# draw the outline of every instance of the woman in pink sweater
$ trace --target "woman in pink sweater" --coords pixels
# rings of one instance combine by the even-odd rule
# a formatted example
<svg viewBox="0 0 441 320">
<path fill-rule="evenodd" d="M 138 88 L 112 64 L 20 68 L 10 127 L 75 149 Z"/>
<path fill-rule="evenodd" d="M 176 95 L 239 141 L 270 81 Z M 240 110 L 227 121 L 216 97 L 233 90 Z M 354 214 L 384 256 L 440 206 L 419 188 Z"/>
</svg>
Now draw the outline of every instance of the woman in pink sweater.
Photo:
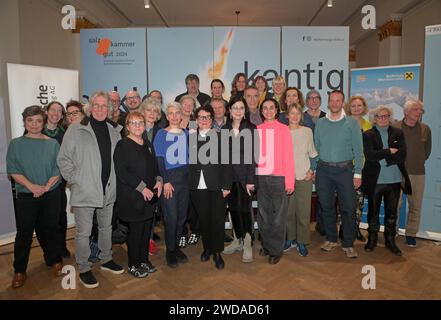
<svg viewBox="0 0 441 320">
<path fill-rule="evenodd" d="M 265 99 L 262 104 L 261 112 L 264 123 L 257 127 L 259 135 L 260 149 L 257 172 L 258 180 L 258 191 L 257 195 L 259 208 L 258 219 L 259 230 L 262 238 L 262 247 L 260 251 L 260 256 L 265 256 L 269 255 L 269 263 L 274 264 L 278 263 L 283 253 L 283 247 L 285 239 L 285 233 L 287 218 L 288 195 L 294 192 L 295 176 L 293 146 L 289 128 L 277 120 L 280 109 L 277 101 L 272 99 Z"/>
</svg>

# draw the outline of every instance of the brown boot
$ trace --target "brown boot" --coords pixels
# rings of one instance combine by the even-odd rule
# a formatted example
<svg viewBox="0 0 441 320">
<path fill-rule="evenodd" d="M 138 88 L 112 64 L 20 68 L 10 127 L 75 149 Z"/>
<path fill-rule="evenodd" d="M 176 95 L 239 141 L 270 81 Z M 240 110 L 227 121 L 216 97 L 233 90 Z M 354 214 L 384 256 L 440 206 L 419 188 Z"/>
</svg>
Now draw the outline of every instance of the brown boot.
<svg viewBox="0 0 441 320">
<path fill-rule="evenodd" d="M 26 273 L 15 273 L 12 282 L 12 288 L 18 288 L 23 286 L 26 280 Z"/>
<path fill-rule="evenodd" d="M 52 269 L 55 276 L 58 277 L 62 275 L 62 271 L 63 265 L 61 262 L 59 262 L 52 265 Z"/>
</svg>

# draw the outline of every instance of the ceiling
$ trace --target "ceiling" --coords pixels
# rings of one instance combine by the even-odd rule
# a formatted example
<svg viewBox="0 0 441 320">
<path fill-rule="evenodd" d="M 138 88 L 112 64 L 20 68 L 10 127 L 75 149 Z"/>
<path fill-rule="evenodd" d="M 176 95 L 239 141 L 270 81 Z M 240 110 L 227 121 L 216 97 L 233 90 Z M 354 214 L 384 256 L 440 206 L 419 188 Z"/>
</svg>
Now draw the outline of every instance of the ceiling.
<svg viewBox="0 0 441 320">
<path fill-rule="evenodd" d="M 364 4 L 367 0 L 334 0 L 334 5 L 331 9 L 326 6 L 327 0 L 151 0 L 150 9 L 144 9 L 144 0 L 110 0 L 110 2 L 123 12 L 134 25 L 145 26 L 165 26 L 165 22 L 170 26 L 220 26 L 233 25 L 250 26 L 313 25 L 340 25 Z M 241 11 L 237 19 L 236 11 Z"/>
<path fill-rule="evenodd" d="M 431 0 L 333 0 L 333 8 L 327 8 L 327 0 L 150 0 L 150 9 L 144 9 L 144 0 L 53 0 L 61 5 L 70 4 L 75 6 L 79 14 L 84 16 L 97 25 L 107 28 L 138 27 L 171 27 L 194 26 L 331 26 L 350 26 L 350 44 L 354 45 L 378 30 L 362 30 L 361 25 L 362 15 L 361 11 L 363 6 L 368 4 L 374 6 L 376 10 L 376 25 L 380 26 L 389 21 L 392 15 L 400 14 L 405 15 L 417 6 L 422 5 Z M 237 16 L 236 11 L 241 11 Z"/>
</svg>

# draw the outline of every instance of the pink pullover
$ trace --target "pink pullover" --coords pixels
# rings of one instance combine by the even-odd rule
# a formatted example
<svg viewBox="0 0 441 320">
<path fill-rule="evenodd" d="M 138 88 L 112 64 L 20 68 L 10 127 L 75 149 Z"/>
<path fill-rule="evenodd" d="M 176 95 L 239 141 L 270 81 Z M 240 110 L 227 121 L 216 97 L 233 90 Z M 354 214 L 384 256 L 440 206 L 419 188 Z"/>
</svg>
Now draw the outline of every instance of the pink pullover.
<svg viewBox="0 0 441 320">
<path fill-rule="evenodd" d="M 285 176 L 285 188 L 294 189 L 295 181 L 294 154 L 292 140 L 288 126 L 285 125 L 276 120 L 272 121 L 267 121 L 257 127 L 259 134 L 260 151 L 256 175 L 264 175 Z"/>
</svg>

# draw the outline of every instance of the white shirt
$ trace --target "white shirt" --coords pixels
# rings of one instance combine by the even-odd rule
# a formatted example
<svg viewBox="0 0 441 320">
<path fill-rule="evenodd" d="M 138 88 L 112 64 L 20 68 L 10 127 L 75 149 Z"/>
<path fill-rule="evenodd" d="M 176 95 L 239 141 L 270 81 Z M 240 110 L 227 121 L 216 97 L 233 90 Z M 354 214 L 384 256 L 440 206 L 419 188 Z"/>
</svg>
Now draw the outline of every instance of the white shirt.
<svg viewBox="0 0 441 320">
<path fill-rule="evenodd" d="M 332 122 L 336 122 L 342 120 L 345 116 L 346 118 L 346 115 L 344 110 L 343 107 L 341 110 L 341 114 L 339 118 L 335 120 L 331 119 L 330 114 L 331 116 L 331 112 L 327 112 L 326 114 L 326 118 Z"/>
<path fill-rule="evenodd" d="M 201 170 L 200 178 L 199 181 L 197 189 L 199 190 L 203 190 L 208 189 L 204 178 L 203 171 Z M 201 137 L 205 138 L 207 133 L 210 130 L 208 129 L 201 131 L 198 133 L 202 136 Z"/>
</svg>

